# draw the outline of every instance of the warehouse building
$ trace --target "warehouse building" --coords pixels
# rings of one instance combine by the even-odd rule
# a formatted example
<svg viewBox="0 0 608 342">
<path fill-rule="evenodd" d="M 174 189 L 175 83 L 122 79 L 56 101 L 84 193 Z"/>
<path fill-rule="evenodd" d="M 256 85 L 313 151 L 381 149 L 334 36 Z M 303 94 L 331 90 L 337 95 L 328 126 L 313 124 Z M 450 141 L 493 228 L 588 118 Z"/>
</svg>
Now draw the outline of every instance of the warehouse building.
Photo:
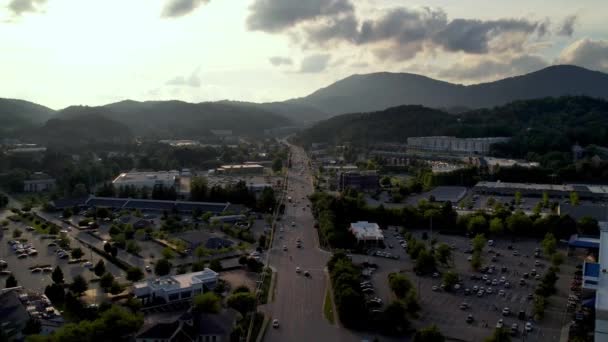
<svg viewBox="0 0 608 342">
<path fill-rule="evenodd" d="M 131 186 L 139 189 L 146 188 L 151 189 L 157 186 L 161 185 L 167 188 L 178 187 L 179 185 L 178 181 L 180 176 L 180 172 L 176 170 L 170 171 L 146 172 L 128 172 L 119 174 L 113 181 L 112 183 L 116 189 L 126 186 Z"/>
<path fill-rule="evenodd" d="M 344 191 L 344 190 L 349 188 L 362 191 L 375 191 L 379 189 L 379 177 L 376 171 L 349 171 L 347 172 L 342 172 L 338 174 L 338 187 L 340 191 Z"/>
<path fill-rule="evenodd" d="M 511 139 L 507 137 L 494 137 L 472 138 L 459 138 L 451 136 L 430 136 L 426 137 L 409 137 L 407 140 L 408 148 L 408 152 L 413 152 L 417 151 L 426 152 L 444 152 L 455 153 L 478 154 L 484 155 L 489 153 L 491 145 L 497 143 L 506 142 Z"/>
</svg>

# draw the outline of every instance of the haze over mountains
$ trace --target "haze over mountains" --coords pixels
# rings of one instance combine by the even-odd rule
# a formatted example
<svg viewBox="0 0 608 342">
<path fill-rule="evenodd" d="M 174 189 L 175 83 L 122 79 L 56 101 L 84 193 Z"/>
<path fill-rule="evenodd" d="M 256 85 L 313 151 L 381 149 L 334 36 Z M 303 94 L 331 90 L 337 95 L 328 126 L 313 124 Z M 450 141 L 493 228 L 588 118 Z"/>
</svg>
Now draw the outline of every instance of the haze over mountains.
<svg viewBox="0 0 608 342">
<path fill-rule="evenodd" d="M 465 86 L 432 79 L 424 76 L 405 73 L 377 73 L 350 76 L 304 97 L 281 102 L 259 103 L 232 101 L 205 102 L 196 104 L 179 101 L 152 101 L 140 102 L 128 100 L 97 107 L 73 106 L 58 111 L 26 101 L 7 99 L 0 99 L 0 134 L 16 134 L 40 127 L 51 118 L 60 119 L 64 123 L 79 117 L 79 124 L 96 123 L 103 119 L 103 127 L 110 127 L 109 120 L 122 126 L 117 131 L 124 137 L 126 127 L 133 135 L 157 137 L 174 137 L 187 138 L 207 133 L 213 129 L 231 129 L 237 134 L 260 134 L 266 129 L 302 124 L 322 120 L 340 114 L 378 111 L 401 105 L 421 105 L 432 108 L 483 108 L 501 105 L 517 100 L 566 95 L 580 95 L 608 99 L 608 74 L 589 70 L 574 66 L 563 65 L 550 67 L 528 74 L 487 83 Z"/>
</svg>

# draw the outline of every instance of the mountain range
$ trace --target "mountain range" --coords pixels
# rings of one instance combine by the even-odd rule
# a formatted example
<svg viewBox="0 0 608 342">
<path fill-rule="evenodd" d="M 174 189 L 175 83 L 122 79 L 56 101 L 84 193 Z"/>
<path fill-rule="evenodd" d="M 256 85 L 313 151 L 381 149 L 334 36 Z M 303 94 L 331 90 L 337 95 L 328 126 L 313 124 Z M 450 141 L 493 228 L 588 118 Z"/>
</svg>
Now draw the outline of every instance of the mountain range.
<svg viewBox="0 0 608 342">
<path fill-rule="evenodd" d="M 459 112 L 469 109 L 486 108 L 502 105 L 517 100 L 568 95 L 583 95 L 598 98 L 608 99 L 608 74 L 568 65 L 550 66 L 532 73 L 491 82 L 465 86 L 437 80 L 416 74 L 383 72 L 361 75 L 353 75 L 320 89 L 305 97 L 280 102 L 258 103 L 231 101 L 192 103 L 180 101 L 149 101 L 141 102 L 128 100 L 101 106 L 72 106 L 58 111 L 26 101 L 10 99 L 0 99 L 0 136 L 15 135 L 42 126 L 52 118 L 67 120 L 83 117 L 98 121 L 104 118 L 123 126 L 137 136 L 187 138 L 208 134 L 209 130 L 220 129 L 231 129 L 237 134 L 248 135 L 259 135 L 266 129 L 311 123 L 345 113 L 374 112 L 401 105 L 419 105 Z M 121 136 L 126 131 L 120 128 Z"/>
</svg>

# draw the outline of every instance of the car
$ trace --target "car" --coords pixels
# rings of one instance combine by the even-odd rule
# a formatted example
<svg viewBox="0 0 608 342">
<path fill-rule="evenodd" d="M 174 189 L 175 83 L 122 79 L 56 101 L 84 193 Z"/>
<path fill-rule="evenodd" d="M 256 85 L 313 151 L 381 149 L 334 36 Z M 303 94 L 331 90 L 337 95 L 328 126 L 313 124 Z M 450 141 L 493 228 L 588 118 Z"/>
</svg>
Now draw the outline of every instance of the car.
<svg viewBox="0 0 608 342">
<path fill-rule="evenodd" d="M 9 270 L 2 270 L 1 272 L 0 270 L 0 275 L 3 276 L 11 275 L 13 273 Z"/>
<path fill-rule="evenodd" d="M 439 290 L 438 286 L 434 285 L 433 287 L 432 285 L 432 291 L 438 291 Z"/>
<path fill-rule="evenodd" d="M 534 265 L 538 267 L 538 266 L 542 265 L 541 264 L 539 260 L 535 260 Z"/>
<path fill-rule="evenodd" d="M 516 335 L 518 332 L 518 325 L 517 323 L 513 323 L 511 326 L 511 333 L 512 335 Z"/>
<path fill-rule="evenodd" d="M 502 314 L 504 316 L 509 316 L 510 314 L 510 308 L 506 307 L 504 309 L 503 307 Z"/>
<path fill-rule="evenodd" d="M 278 319 L 274 319 L 272 323 L 273 328 L 277 329 L 278 327 L 279 329 L 279 323 Z"/>
<path fill-rule="evenodd" d="M 505 291 L 501 289 L 500 291 L 499 289 L 498 295 L 501 296 L 505 296 Z"/>
<path fill-rule="evenodd" d="M 497 279 L 493 279 L 491 282 L 492 287 L 493 286 L 497 286 L 498 284 L 498 283 Z"/>
<path fill-rule="evenodd" d="M 537 273 L 536 269 L 532 269 L 530 273 L 530 275 L 534 277 L 535 275 L 536 277 Z"/>
<path fill-rule="evenodd" d="M 504 323 L 503 319 L 499 319 L 496 325 L 497 330 L 498 329 L 501 329 L 503 327 Z"/>
<path fill-rule="evenodd" d="M 534 299 L 534 295 L 530 293 L 530 294 L 527 295 L 527 300 L 533 300 Z"/>
<path fill-rule="evenodd" d="M 433 273 L 432 277 L 434 278 L 438 278 L 439 277 L 439 273 L 435 272 L 436 273 Z"/>
<path fill-rule="evenodd" d="M 56 243 L 52 242 L 48 244 L 47 243 L 47 247 L 55 247 L 58 245 Z"/>
<path fill-rule="evenodd" d="M 282 247 L 283 251 L 287 251 L 287 246 L 285 245 L 283 245 L 283 249 Z"/>
<path fill-rule="evenodd" d="M 469 288 L 465 288 L 464 293 L 466 295 L 470 295 L 471 291 Z"/>
<path fill-rule="evenodd" d="M 27 251 L 27 254 L 31 256 L 34 256 L 38 254 L 38 251 L 35 249 L 31 249 Z"/>
<path fill-rule="evenodd" d="M 490 278 L 486 275 L 483 275 L 482 278 L 483 281 L 486 281 Z"/>
<path fill-rule="evenodd" d="M 479 289 L 480 288 L 476 285 L 473 286 L 473 291 L 477 292 Z"/>
<path fill-rule="evenodd" d="M 533 326 L 531 322 L 527 322 L 525 325 L 525 331 L 527 332 L 531 332 L 533 330 Z"/>
<path fill-rule="evenodd" d="M 26 229 L 28 231 L 34 231 L 35 229 L 35 228 L 31 226 L 27 226 Z"/>
<path fill-rule="evenodd" d="M 518 283 L 522 286 L 526 285 L 526 283 L 524 279 L 523 278 L 519 280 L 521 281 Z"/>
<path fill-rule="evenodd" d="M 363 291 L 361 292 L 368 294 L 374 293 L 374 289 L 370 288 L 366 288 L 361 290 Z"/>
<path fill-rule="evenodd" d="M 62 259 L 70 258 L 68 257 L 70 256 L 66 253 L 61 253 L 60 255 L 59 253 L 59 258 Z"/>
<path fill-rule="evenodd" d="M 537 274 L 534 279 L 536 280 L 540 280 L 541 278 L 540 274 Z"/>
<path fill-rule="evenodd" d="M 23 253 L 25 254 L 20 254 L 16 257 L 19 259 L 23 259 L 27 258 L 27 254 Z"/>
<path fill-rule="evenodd" d="M 84 267 L 88 269 L 89 269 L 93 268 L 93 263 L 88 261 L 84 263 L 83 266 Z"/>
<path fill-rule="evenodd" d="M 5 260 L 1 260 L 0 258 L 0 267 L 7 267 L 8 265 L 8 264 Z"/>
<path fill-rule="evenodd" d="M 486 291 L 488 294 L 492 294 L 493 293 L 493 289 L 490 287 L 489 286 L 486 290 Z"/>
<path fill-rule="evenodd" d="M 488 244 L 489 246 L 493 246 L 494 244 L 494 240 L 488 240 Z"/>
<path fill-rule="evenodd" d="M 152 269 L 150 265 L 146 265 L 145 268 L 146 271 L 148 272 L 152 272 Z"/>
<path fill-rule="evenodd" d="M 31 268 L 31 273 L 41 273 L 43 271 L 42 268 L 33 268 L 32 270 Z"/>
<path fill-rule="evenodd" d="M 484 293 L 484 291 L 483 290 L 479 290 L 477 293 L 478 298 L 479 297 L 482 297 Z"/>
<path fill-rule="evenodd" d="M 300 267 L 296 267 L 296 273 L 300 273 L 301 271 Z"/>
<path fill-rule="evenodd" d="M 526 318 L 526 316 L 525 311 L 521 310 L 520 310 L 518 314 L 518 319 L 521 320 L 525 320 Z"/>
<path fill-rule="evenodd" d="M 492 256 L 491 260 L 492 262 L 496 262 L 497 261 L 497 257 L 496 256 Z"/>
<path fill-rule="evenodd" d="M 469 308 L 469 304 L 465 302 L 464 302 L 460 304 L 459 309 L 462 310 L 467 310 L 465 309 Z"/>
<path fill-rule="evenodd" d="M 472 323 L 474 320 L 474 318 L 472 314 L 469 314 L 466 319 L 467 324 L 468 323 Z"/>
<path fill-rule="evenodd" d="M 468 256 L 467 259 L 467 261 L 472 261 L 472 256 Z"/>
<path fill-rule="evenodd" d="M 489 286 L 490 285 L 492 285 L 492 281 L 489 279 L 485 281 L 485 284 Z"/>
<path fill-rule="evenodd" d="M 504 285 L 505 288 L 510 288 L 511 286 L 509 282 L 505 282 Z"/>
</svg>

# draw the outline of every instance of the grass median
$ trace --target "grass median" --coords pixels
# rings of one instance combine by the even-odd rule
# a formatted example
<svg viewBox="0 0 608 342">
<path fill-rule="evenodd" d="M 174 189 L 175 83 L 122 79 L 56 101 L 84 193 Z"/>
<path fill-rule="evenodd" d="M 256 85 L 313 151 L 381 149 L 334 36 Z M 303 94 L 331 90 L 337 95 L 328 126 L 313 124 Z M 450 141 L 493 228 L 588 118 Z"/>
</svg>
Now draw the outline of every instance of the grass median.
<svg viewBox="0 0 608 342">
<path fill-rule="evenodd" d="M 325 317 L 332 325 L 335 324 L 335 317 L 333 308 L 331 295 L 331 291 L 329 287 L 327 287 L 325 296 L 324 305 L 324 309 L 323 307 Z"/>
</svg>

